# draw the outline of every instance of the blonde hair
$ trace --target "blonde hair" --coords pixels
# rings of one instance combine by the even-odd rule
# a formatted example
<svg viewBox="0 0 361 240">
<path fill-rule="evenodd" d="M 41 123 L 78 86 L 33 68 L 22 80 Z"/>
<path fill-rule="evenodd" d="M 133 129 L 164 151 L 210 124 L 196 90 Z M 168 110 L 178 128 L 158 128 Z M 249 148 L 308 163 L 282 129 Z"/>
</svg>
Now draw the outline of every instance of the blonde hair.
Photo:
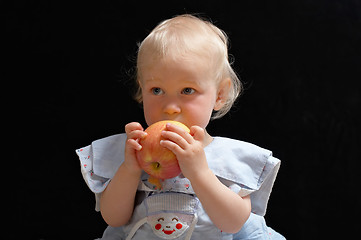
<svg viewBox="0 0 361 240">
<path fill-rule="evenodd" d="M 152 60 L 157 60 L 166 57 L 176 58 L 182 56 L 192 54 L 198 57 L 202 57 L 208 61 L 210 69 L 214 69 L 215 73 L 214 78 L 218 83 L 222 80 L 227 78 L 231 79 L 231 85 L 227 99 L 222 108 L 212 114 L 212 119 L 216 119 L 222 117 L 229 111 L 242 90 L 242 85 L 237 75 L 232 68 L 229 61 L 228 50 L 228 38 L 225 32 L 214 25 L 210 22 L 188 14 L 184 14 L 164 21 L 157 25 L 147 37 L 140 43 L 137 58 L 137 91 L 134 97 L 139 103 L 142 103 L 142 90 L 140 85 L 141 77 L 141 73 L 140 69 L 146 65 L 146 57 L 151 56 Z"/>
</svg>

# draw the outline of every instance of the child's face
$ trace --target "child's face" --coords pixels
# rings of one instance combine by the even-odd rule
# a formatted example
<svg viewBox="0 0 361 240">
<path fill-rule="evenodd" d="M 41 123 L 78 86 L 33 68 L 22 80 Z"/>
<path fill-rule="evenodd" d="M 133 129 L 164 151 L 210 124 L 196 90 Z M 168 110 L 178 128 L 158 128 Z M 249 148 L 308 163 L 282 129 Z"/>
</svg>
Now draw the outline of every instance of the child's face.
<svg viewBox="0 0 361 240">
<path fill-rule="evenodd" d="M 219 98 L 219 90 L 218 85 L 214 79 L 208 66 L 196 58 L 184 58 L 176 60 L 171 60 L 163 59 L 160 61 L 156 61 L 143 69 L 141 69 L 141 79 L 140 83 L 142 90 L 144 113 L 147 124 L 150 125 L 161 120 L 173 120 L 181 122 L 190 127 L 196 125 L 204 128 L 208 125 L 213 109 L 215 109 Z"/>
</svg>

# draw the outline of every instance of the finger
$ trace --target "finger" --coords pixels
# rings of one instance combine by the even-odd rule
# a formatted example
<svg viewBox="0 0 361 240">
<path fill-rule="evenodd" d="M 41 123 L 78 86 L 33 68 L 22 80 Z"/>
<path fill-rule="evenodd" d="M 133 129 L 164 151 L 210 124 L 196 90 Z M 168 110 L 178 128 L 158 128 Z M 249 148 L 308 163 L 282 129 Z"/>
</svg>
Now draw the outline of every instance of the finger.
<svg viewBox="0 0 361 240">
<path fill-rule="evenodd" d="M 128 133 L 127 134 L 128 139 L 142 139 L 146 137 L 148 135 L 147 132 L 146 132 L 142 130 L 134 130 Z"/>
<path fill-rule="evenodd" d="M 183 149 L 185 149 L 189 143 L 180 135 L 178 133 L 170 131 L 162 131 L 161 133 L 162 137 L 175 143 L 181 147 Z"/>
<path fill-rule="evenodd" d="M 192 143 L 193 139 L 191 135 L 184 129 L 183 128 L 170 123 L 167 123 L 166 128 L 166 130 L 174 132 L 178 134 L 189 143 Z"/>
<path fill-rule="evenodd" d="M 192 135 L 195 140 L 198 141 L 203 141 L 205 136 L 205 130 L 202 128 L 198 126 L 192 126 L 190 129 L 190 135 Z"/>
<path fill-rule="evenodd" d="M 138 130 L 142 130 L 142 131 L 144 130 L 141 124 L 137 122 L 132 122 L 125 125 L 125 131 L 127 134 L 131 132 L 131 131 Z"/>
<path fill-rule="evenodd" d="M 139 151 L 140 149 L 141 151 L 142 147 L 137 140 L 132 139 L 128 139 L 127 141 L 127 145 L 132 148 Z"/>
<path fill-rule="evenodd" d="M 142 130 L 144 130 L 142 126 L 137 122 L 130 122 L 132 123 L 128 123 L 125 127 L 125 129 L 127 136 L 128 139 L 141 139 L 147 136 L 147 133 Z"/>
<path fill-rule="evenodd" d="M 176 155 L 177 155 L 183 151 L 183 150 L 180 146 L 173 142 L 168 140 L 161 140 L 160 143 L 160 145 L 168 149 L 174 153 Z"/>
</svg>

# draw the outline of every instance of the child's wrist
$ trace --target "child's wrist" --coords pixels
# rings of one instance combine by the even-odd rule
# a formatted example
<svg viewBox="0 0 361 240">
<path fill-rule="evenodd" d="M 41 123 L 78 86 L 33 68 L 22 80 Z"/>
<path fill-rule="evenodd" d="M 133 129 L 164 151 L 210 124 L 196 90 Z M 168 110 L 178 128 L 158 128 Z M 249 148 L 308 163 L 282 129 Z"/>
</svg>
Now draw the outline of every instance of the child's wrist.
<svg viewBox="0 0 361 240">
<path fill-rule="evenodd" d="M 142 170 L 141 168 L 136 168 L 138 167 L 131 166 L 128 164 L 126 163 L 128 162 L 124 162 L 122 165 L 125 171 L 129 174 L 133 176 L 140 177 Z"/>
<path fill-rule="evenodd" d="M 207 169 L 200 171 L 195 172 L 193 175 L 188 177 L 189 181 L 191 182 L 192 186 L 197 185 L 203 185 L 204 183 L 204 181 L 206 181 L 214 176 L 214 174 L 211 169 L 207 168 Z"/>
</svg>

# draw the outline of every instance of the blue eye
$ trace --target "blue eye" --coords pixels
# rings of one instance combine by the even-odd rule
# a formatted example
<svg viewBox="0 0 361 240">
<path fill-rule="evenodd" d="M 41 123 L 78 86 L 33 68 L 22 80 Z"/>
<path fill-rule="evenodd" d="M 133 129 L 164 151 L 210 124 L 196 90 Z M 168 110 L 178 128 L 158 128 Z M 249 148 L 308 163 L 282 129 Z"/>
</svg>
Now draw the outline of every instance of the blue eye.
<svg viewBox="0 0 361 240">
<path fill-rule="evenodd" d="M 192 88 L 184 88 L 182 91 L 182 93 L 186 95 L 190 95 L 194 93 L 196 91 Z"/>
<path fill-rule="evenodd" d="M 155 87 L 156 88 L 152 88 L 151 90 L 154 95 L 159 95 L 163 94 L 163 90 L 161 88 Z"/>
</svg>

